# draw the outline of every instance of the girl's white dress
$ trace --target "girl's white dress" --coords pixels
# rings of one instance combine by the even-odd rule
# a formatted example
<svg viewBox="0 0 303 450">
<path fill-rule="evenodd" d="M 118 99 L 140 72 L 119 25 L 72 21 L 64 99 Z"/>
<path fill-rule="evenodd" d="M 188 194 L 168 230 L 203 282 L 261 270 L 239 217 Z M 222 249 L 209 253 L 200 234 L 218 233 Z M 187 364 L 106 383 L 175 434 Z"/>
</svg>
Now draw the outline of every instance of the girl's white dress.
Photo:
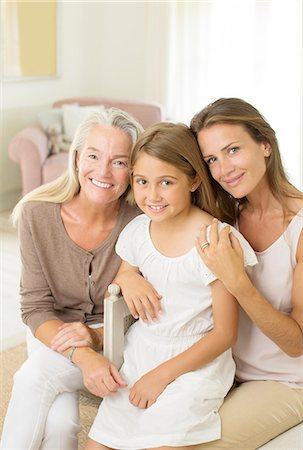
<svg viewBox="0 0 303 450">
<path fill-rule="evenodd" d="M 184 351 L 209 332 L 213 327 L 211 290 L 209 284 L 216 279 L 215 275 L 205 266 L 194 247 L 183 256 L 173 258 L 164 256 L 153 246 L 149 231 L 150 219 L 145 215 L 140 215 L 130 222 L 121 233 L 116 246 L 116 250 L 123 260 L 139 268 L 141 272 L 162 296 L 161 304 L 164 311 L 157 322 L 145 323 L 140 319 L 127 331 L 124 358 L 121 373 L 128 385 L 113 395 L 104 398 L 89 434 L 90 438 L 111 448 L 132 450 L 166 446 L 184 446 L 220 439 L 220 419 L 218 410 L 234 380 L 235 366 L 230 349 L 198 370 L 186 373 L 168 385 L 152 406 L 147 409 L 140 409 L 132 405 L 128 398 L 130 389 L 135 382 L 146 373 L 165 361 Z M 240 240 L 245 254 L 245 265 L 256 265 L 256 258 L 252 249 L 238 231 L 232 228 L 232 230 Z"/>
</svg>

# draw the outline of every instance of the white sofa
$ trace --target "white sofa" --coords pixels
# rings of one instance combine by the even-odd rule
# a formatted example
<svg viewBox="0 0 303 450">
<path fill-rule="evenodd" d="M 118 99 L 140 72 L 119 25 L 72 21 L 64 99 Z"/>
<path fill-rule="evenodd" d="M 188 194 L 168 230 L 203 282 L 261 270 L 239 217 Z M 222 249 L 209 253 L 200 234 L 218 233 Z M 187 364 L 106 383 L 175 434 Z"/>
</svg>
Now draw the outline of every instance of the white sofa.
<svg viewBox="0 0 303 450">
<path fill-rule="evenodd" d="M 259 447 L 259 449 L 266 450 L 302 450 L 303 448 L 303 422 L 285 432 L 280 435 L 263 446 Z M 303 409 L 303 404 L 302 407 Z"/>
</svg>

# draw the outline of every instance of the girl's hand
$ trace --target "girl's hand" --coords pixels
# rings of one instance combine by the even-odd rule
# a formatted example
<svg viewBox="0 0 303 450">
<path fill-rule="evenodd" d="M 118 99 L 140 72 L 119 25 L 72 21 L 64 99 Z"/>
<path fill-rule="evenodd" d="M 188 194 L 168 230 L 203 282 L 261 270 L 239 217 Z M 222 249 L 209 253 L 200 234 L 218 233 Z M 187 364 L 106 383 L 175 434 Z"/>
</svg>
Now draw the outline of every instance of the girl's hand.
<svg viewBox="0 0 303 450">
<path fill-rule="evenodd" d="M 90 392 L 99 397 L 103 397 L 112 395 L 120 389 L 127 386 L 127 384 L 124 380 L 115 366 L 103 356 L 90 349 L 85 349 L 77 348 L 73 356 L 74 363 L 82 370 L 84 385 Z"/>
<path fill-rule="evenodd" d="M 137 272 L 130 270 L 126 270 L 120 273 L 119 273 L 114 282 L 116 282 L 121 288 L 124 300 L 126 302 L 130 312 L 136 320 L 140 316 L 142 320 L 147 321 L 150 319 L 156 322 L 158 314 L 162 313 L 161 305 L 160 301 L 162 297 L 144 277 Z"/>
<path fill-rule="evenodd" d="M 51 348 L 59 353 L 63 352 L 69 348 L 73 345 L 77 347 L 88 347 L 101 350 L 103 345 L 103 328 L 92 329 L 80 322 L 74 322 L 70 323 L 65 323 L 58 328 L 58 332 L 52 340 L 51 343 Z"/>
<path fill-rule="evenodd" d="M 239 280 L 240 275 L 245 273 L 244 264 L 243 251 L 239 241 L 235 235 L 231 232 L 229 226 L 224 227 L 219 234 L 218 229 L 218 220 L 214 219 L 210 227 L 209 242 L 209 246 L 202 249 L 201 247 L 204 243 L 208 242 L 206 230 L 206 225 L 202 226 L 196 241 L 196 248 L 201 258 L 206 265 L 228 289 L 232 292 L 235 285 Z"/>
<path fill-rule="evenodd" d="M 130 391 L 129 397 L 130 403 L 131 403 L 141 409 L 145 409 L 148 408 L 157 401 L 157 399 L 164 390 L 168 384 L 168 382 L 165 377 L 160 370 L 156 368 L 142 376 L 133 386 Z"/>
</svg>

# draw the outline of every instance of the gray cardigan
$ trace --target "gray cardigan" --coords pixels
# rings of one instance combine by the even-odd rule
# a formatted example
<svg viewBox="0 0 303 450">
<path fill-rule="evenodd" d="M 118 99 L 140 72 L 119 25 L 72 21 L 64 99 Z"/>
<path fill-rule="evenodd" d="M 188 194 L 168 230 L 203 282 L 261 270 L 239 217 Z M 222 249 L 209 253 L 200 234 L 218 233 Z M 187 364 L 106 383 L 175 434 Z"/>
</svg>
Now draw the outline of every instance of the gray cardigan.
<svg viewBox="0 0 303 450">
<path fill-rule="evenodd" d="M 91 251 L 86 251 L 75 244 L 68 235 L 61 218 L 60 209 L 60 204 L 49 202 L 30 202 L 24 205 L 20 222 L 19 230 L 22 267 L 20 290 L 22 319 L 34 333 L 41 324 L 49 320 L 59 319 L 65 322 L 80 321 L 89 325 L 103 322 L 103 304 L 105 291 L 115 276 L 122 260 L 115 254 L 115 244 L 120 232 L 129 221 L 139 214 L 139 210 L 122 201 L 116 225 L 108 237 L 101 246 Z"/>
</svg>

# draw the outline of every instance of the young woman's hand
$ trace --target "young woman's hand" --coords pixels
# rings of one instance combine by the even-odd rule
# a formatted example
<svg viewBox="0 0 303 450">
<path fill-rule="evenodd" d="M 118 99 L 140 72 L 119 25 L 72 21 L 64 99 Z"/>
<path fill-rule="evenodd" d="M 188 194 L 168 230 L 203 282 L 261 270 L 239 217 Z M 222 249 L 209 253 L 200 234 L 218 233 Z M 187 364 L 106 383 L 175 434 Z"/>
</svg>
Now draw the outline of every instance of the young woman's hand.
<svg viewBox="0 0 303 450">
<path fill-rule="evenodd" d="M 142 376 L 132 387 L 130 391 L 129 397 L 130 403 L 131 403 L 141 409 L 145 409 L 149 407 L 156 402 L 159 396 L 164 390 L 168 384 L 168 380 L 166 379 L 165 374 L 161 369 L 156 368 Z"/>
<path fill-rule="evenodd" d="M 243 251 L 239 241 L 235 235 L 231 232 L 229 226 L 224 227 L 219 233 L 218 228 L 218 220 L 214 219 L 210 227 L 209 240 L 207 239 L 206 226 L 202 226 L 196 241 L 196 247 L 199 254 L 205 264 L 224 284 L 232 293 L 234 285 L 238 282 L 241 275 L 245 274 L 243 254 Z M 210 244 L 202 248 L 203 244 L 208 242 Z"/>
<path fill-rule="evenodd" d="M 73 322 L 71 323 L 65 323 L 58 328 L 58 332 L 54 337 L 51 342 L 51 348 L 55 351 L 62 353 L 73 345 L 77 347 L 89 347 L 93 348 L 97 350 L 102 350 L 103 342 L 103 328 L 92 329 L 80 322 Z"/>
<path fill-rule="evenodd" d="M 103 397 L 112 395 L 120 389 L 127 386 L 127 384 L 124 380 L 115 366 L 103 356 L 88 348 L 85 349 L 81 348 L 77 348 L 73 355 L 73 362 L 82 370 L 84 385 L 90 392 L 99 397 Z"/>
<path fill-rule="evenodd" d="M 139 273 L 133 270 L 124 270 L 119 272 L 114 282 L 116 282 L 121 288 L 125 302 L 126 302 L 130 312 L 136 320 L 140 316 L 142 320 L 146 321 L 151 320 L 157 320 L 157 316 L 162 313 L 161 302 L 162 297 L 144 277 Z"/>
</svg>

